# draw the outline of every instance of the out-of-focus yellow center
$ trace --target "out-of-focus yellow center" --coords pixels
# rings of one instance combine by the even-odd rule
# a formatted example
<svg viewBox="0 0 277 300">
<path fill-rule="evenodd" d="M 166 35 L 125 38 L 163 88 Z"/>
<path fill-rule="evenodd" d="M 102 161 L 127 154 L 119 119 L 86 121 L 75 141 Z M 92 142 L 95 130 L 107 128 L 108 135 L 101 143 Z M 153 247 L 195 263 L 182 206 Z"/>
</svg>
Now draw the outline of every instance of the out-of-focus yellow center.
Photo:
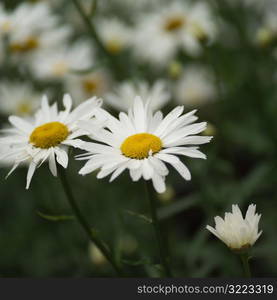
<svg viewBox="0 0 277 300">
<path fill-rule="evenodd" d="M 62 76 L 66 74 L 68 72 L 69 68 L 67 64 L 65 62 L 61 61 L 56 63 L 53 65 L 52 71 L 55 76 Z"/>
<path fill-rule="evenodd" d="M 115 39 L 113 39 L 106 42 L 106 48 L 109 52 L 113 54 L 117 54 L 121 52 L 123 47 L 121 42 Z"/>
<path fill-rule="evenodd" d="M 68 137 L 69 133 L 68 127 L 59 122 L 50 122 L 35 128 L 30 137 L 29 142 L 38 148 L 46 149 L 57 146 L 58 145 Z"/>
<path fill-rule="evenodd" d="M 162 142 L 160 138 L 154 135 L 147 133 L 141 133 L 133 135 L 125 139 L 120 148 L 123 154 L 127 157 L 135 159 L 143 159 L 148 157 L 149 156 L 149 152 L 152 151 L 152 153 L 156 153 L 160 151 L 162 147 Z"/>
<path fill-rule="evenodd" d="M 8 20 L 7 20 L 3 22 L 0 28 L 4 33 L 6 33 L 10 31 L 11 27 L 11 22 Z"/>
<path fill-rule="evenodd" d="M 99 83 L 96 79 L 87 79 L 83 80 L 82 84 L 83 88 L 86 93 L 91 94 L 93 93 L 98 89 Z"/>
<path fill-rule="evenodd" d="M 17 108 L 17 112 L 19 115 L 23 115 L 28 114 L 32 112 L 32 106 L 30 102 L 28 101 L 23 101 L 23 102 L 19 104 Z"/>
<path fill-rule="evenodd" d="M 12 43 L 11 42 L 10 49 L 12 52 L 21 53 L 25 53 L 33 50 L 38 48 L 39 47 L 39 43 L 37 38 L 33 37 L 31 37 L 26 40 L 22 42 L 18 42 Z"/>
<path fill-rule="evenodd" d="M 169 32 L 173 32 L 176 31 L 181 28 L 185 25 L 185 21 L 184 17 L 180 16 L 174 16 L 176 17 L 171 17 L 166 20 L 164 27 L 165 30 Z"/>
<path fill-rule="evenodd" d="M 208 38 L 208 37 L 206 33 L 201 26 L 197 23 L 193 23 L 189 25 L 191 26 L 190 27 L 189 29 L 194 36 L 201 42 L 206 42 Z"/>
</svg>

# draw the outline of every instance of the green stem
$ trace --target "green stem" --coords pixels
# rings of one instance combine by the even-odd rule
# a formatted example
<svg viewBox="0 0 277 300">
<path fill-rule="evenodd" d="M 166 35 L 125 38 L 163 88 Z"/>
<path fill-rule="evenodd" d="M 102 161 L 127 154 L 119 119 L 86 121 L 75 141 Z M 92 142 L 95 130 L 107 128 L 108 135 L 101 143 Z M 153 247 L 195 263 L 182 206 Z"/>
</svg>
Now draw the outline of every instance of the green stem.
<svg viewBox="0 0 277 300">
<path fill-rule="evenodd" d="M 157 201 L 154 189 L 153 188 L 152 184 L 149 180 L 145 182 L 146 186 L 146 193 L 149 201 L 153 227 L 154 227 L 155 232 L 158 245 L 161 263 L 163 267 L 165 275 L 168 277 L 172 277 L 172 275 L 169 266 L 166 252 L 166 248 L 164 240 L 161 229 L 160 223 L 157 214 L 156 200 Z"/>
<path fill-rule="evenodd" d="M 88 30 L 91 37 L 96 44 L 100 51 L 105 55 L 108 60 L 109 63 L 112 68 L 111 69 L 114 73 L 115 77 L 119 79 L 121 79 L 125 72 L 122 65 L 119 63 L 116 56 L 109 53 L 106 48 L 102 42 L 94 25 L 90 18 L 85 12 L 82 6 L 79 2 L 78 0 L 72 0 L 72 1 L 79 13 L 83 20 L 83 21 L 87 27 Z"/>
<path fill-rule="evenodd" d="M 123 273 L 120 267 L 115 260 L 110 252 L 107 248 L 103 241 L 92 231 L 90 226 L 89 224 L 83 215 L 74 198 L 72 191 L 68 182 L 65 170 L 61 167 L 59 167 L 59 177 L 61 181 L 64 191 L 67 197 L 67 199 L 74 213 L 76 218 L 86 233 L 88 237 L 97 247 L 101 252 L 103 255 L 110 263 L 118 275 L 123 276 Z"/>
<path fill-rule="evenodd" d="M 251 278 L 251 273 L 249 263 L 249 257 L 247 253 L 245 254 L 241 254 L 240 256 L 242 263 L 243 268 L 245 277 L 247 278 Z"/>
</svg>

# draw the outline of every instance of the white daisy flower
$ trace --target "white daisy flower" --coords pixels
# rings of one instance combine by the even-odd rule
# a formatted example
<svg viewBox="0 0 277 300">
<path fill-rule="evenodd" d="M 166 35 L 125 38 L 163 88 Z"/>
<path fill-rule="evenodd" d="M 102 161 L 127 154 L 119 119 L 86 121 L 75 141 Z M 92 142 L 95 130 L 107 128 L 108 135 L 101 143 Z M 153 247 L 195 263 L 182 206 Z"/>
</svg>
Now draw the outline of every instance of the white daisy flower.
<svg viewBox="0 0 277 300">
<path fill-rule="evenodd" d="M 173 60 L 179 49 L 182 49 L 190 55 L 197 56 L 202 52 L 202 41 L 214 41 L 217 32 L 216 25 L 213 17 L 207 4 L 201 2 L 194 5 L 188 5 L 175 1 L 153 13 L 149 13 L 142 16 L 136 30 L 137 33 L 134 37 L 134 50 L 137 57 L 155 64 L 158 65 L 164 66 Z"/>
<path fill-rule="evenodd" d="M 42 46 L 43 35 L 46 34 L 58 25 L 58 21 L 57 17 L 53 15 L 46 4 L 42 3 L 34 4 L 22 3 L 13 11 L 9 13 L 4 13 L 4 17 L 0 17 L 0 33 L 8 35 L 9 46 L 12 53 L 19 54 L 24 54 L 35 51 Z M 1 8 L 0 10 L 0 16 L 1 14 Z"/>
<path fill-rule="evenodd" d="M 74 45 L 62 47 L 52 51 L 41 52 L 33 59 L 31 68 L 34 73 L 38 78 L 43 79 L 64 79 L 64 77 L 74 71 L 83 71 L 88 69 L 92 67 L 93 61 L 93 55 L 91 47 L 89 42 L 85 41 L 78 41 L 73 44 Z"/>
<path fill-rule="evenodd" d="M 82 102 L 90 97 L 95 96 L 102 96 L 109 90 L 111 83 L 111 78 L 109 74 L 106 70 L 101 69 L 96 71 L 83 74 L 75 74 L 71 73 L 64 79 L 65 89 L 72 96 L 74 103 L 78 104 Z"/>
<path fill-rule="evenodd" d="M 262 233 L 262 231 L 258 232 L 258 226 L 261 215 L 255 213 L 256 209 L 256 205 L 251 204 L 248 208 L 245 218 L 244 218 L 238 205 L 232 205 L 232 213 L 225 213 L 224 221 L 220 216 L 215 216 L 215 228 L 208 225 L 205 227 L 218 238 L 224 242 L 228 247 L 235 251 L 242 250 L 246 249 L 253 246 Z"/>
<path fill-rule="evenodd" d="M 212 137 L 200 136 L 196 136 L 207 127 L 205 122 L 192 124 L 197 118 L 194 111 L 182 115 L 184 107 L 180 106 L 173 110 L 164 118 L 160 111 L 153 114 L 151 109 L 149 109 L 149 102 L 144 104 L 140 97 L 136 97 L 133 107 L 129 111 L 128 115 L 122 112 L 119 115 L 119 119 L 112 117 L 109 113 L 105 112 L 109 121 L 106 123 L 107 129 L 102 129 L 99 133 L 92 129 L 90 122 L 80 122 L 80 127 L 93 136 L 93 139 L 101 143 L 86 142 L 80 147 L 89 152 L 79 158 L 88 160 L 79 173 L 83 175 L 90 173 L 97 169 L 101 169 L 96 178 L 102 178 L 112 174 L 110 181 L 112 181 L 121 174 L 124 170 L 129 169 L 131 177 L 133 181 L 138 181 L 142 176 L 144 180 L 152 180 L 154 187 L 159 194 L 166 190 L 165 183 L 165 178 L 169 172 L 165 162 L 173 166 L 185 180 L 191 180 L 191 175 L 188 169 L 178 157 L 178 155 L 204 159 L 207 157 L 197 149 L 199 148 L 190 146 L 208 143 Z"/>
<path fill-rule="evenodd" d="M 95 23 L 100 37 L 104 45 L 108 52 L 112 54 L 117 54 L 121 52 L 130 46 L 131 42 L 131 39 L 132 35 L 130 29 L 124 24 L 117 19 L 115 18 L 111 18 L 113 19 L 100 19 Z"/>
<path fill-rule="evenodd" d="M 169 89 L 165 81 L 161 80 L 158 80 L 151 85 L 149 83 L 144 81 L 140 81 L 136 82 L 128 81 L 123 82 L 117 86 L 113 93 L 109 93 L 104 96 L 106 102 L 116 109 L 120 111 L 128 111 L 131 106 L 133 105 L 133 101 L 137 95 L 138 95 L 147 102 L 150 98 L 152 100 L 148 103 L 154 111 L 160 109 L 169 101 L 170 97 Z"/>
<path fill-rule="evenodd" d="M 217 95 L 217 91 L 216 89 L 214 77 L 212 73 L 208 70 L 203 67 L 195 65 L 190 65 L 185 68 L 183 74 L 180 78 L 176 83 L 175 90 L 175 97 L 178 103 L 186 106 L 187 107 L 197 107 L 215 99 Z"/>
<path fill-rule="evenodd" d="M 14 114 L 22 116 L 27 116 L 32 114 L 39 106 L 41 96 L 27 83 L 11 82 L 4 81 L 0 83 L 0 100 L 1 98 L 0 107 L 0 114 L 10 115 Z"/>
<path fill-rule="evenodd" d="M 16 116 L 9 116 L 9 122 L 14 126 L 6 131 L 6 136 L 0 138 L 0 144 L 10 148 L 10 151 L 4 154 L 0 159 L 13 159 L 14 163 L 13 167 L 8 175 L 10 175 L 22 162 L 29 161 L 29 166 L 28 170 L 26 187 L 28 190 L 32 178 L 36 169 L 44 162 L 48 160 L 51 173 L 57 177 L 57 168 L 56 163 L 60 164 L 62 167 L 67 168 L 68 162 L 68 157 L 67 150 L 69 146 L 78 147 L 82 145 L 83 141 L 76 139 L 85 133 L 77 126 L 77 122 L 81 120 L 87 120 L 96 114 L 102 102 L 101 100 L 95 97 L 86 101 L 71 112 L 72 102 L 70 95 L 65 95 L 63 99 L 64 111 L 58 111 L 56 103 L 49 107 L 47 96 L 42 97 L 41 108 L 35 115 L 33 120 L 28 121 Z M 96 126 L 99 122 L 93 119 L 92 123 Z"/>
</svg>

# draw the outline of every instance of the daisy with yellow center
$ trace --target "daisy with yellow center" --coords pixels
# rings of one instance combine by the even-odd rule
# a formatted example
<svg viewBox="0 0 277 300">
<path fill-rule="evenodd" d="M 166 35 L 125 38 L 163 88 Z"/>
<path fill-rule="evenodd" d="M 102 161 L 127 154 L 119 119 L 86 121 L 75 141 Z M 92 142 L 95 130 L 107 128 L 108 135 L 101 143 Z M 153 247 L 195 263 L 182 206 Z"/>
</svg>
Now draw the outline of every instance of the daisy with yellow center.
<svg viewBox="0 0 277 300">
<path fill-rule="evenodd" d="M 62 167 L 67 168 L 68 162 L 67 148 L 71 146 L 78 148 L 82 145 L 83 141 L 77 138 L 85 134 L 84 130 L 80 129 L 77 125 L 79 121 L 89 120 L 96 115 L 102 102 L 99 98 L 94 97 L 84 102 L 72 111 L 72 101 L 70 96 L 66 94 L 63 99 L 64 110 L 58 111 L 56 103 L 51 106 L 48 104 L 48 100 L 46 96 L 42 97 L 41 107 L 37 112 L 32 120 L 26 120 L 12 115 L 9 120 L 13 127 L 7 131 L 10 133 L 0 139 L 0 144 L 10 149 L 1 155 L 0 159 L 6 159 L 13 160 L 14 166 L 8 175 L 14 171 L 22 162 L 29 162 L 26 188 L 28 189 L 35 171 L 43 162 L 48 161 L 50 170 L 53 175 L 57 177 L 57 168 L 56 163 L 60 164 Z M 99 127 L 99 122 L 95 118 L 90 122 Z"/>
<path fill-rule="evenodd" d="M 106 123 L 106 128 L 96 132 L 91 125 L 91 121 L 85 121 L 79 122 L 79 127 L 90 133 L 90 136 L 99 143 L 91 142 L 84 142 L 80 147 L 88 152 L 81 155 L 78 159 L 88 160 L 79 173 L 83 175 L 93 172 L 94 170 L 101 169 L 96 178 L 102 178 L 112 174 L 110 182 L 120 175 L 127 168 L 133 181 L 138 181 L 141 177 L 145 180 L 152 180 L 153 185 L 157 192 L 161 193 L 165 191 L 165 178 L 169 172 L 165 163 L 168 163 L 176 169 L 184 179 L 190 180 L 191 176 L 188 169 L 178 156 L 185 156 L 206 159 L 205 155 L 199 151 L 195 145 L 207 143 L 211 140 L 211 137 L 196 135 L 206 129 L 206 122 L 192 124 L 198 119 L 195 115 L 195 111 L 182 115 L 184 107 L 180 106 L 177 107 L 164 117 L 160 111 L 153 113 L 151 109 L 150 100 L 144 103 L 140 97 L 136 97 L 128 114 L 121 112 L 118 120 L 105 111 L 102 111 L 108 121 Z"/>
<path fill-rule="evenodd" d="M 146 101 L 151 98 L 151 108 L 154 110 L 160 109 L 167 104 L 170 99 L 169 84 L 165 81 L 160 79 L 151 84 L 143 80 L 135 81 L 124 81 L 117 85 L 115 89 L 111 92 L 105 94 L 105 102 L 114 108 L 120 111 L 127 111 L 133 104 L 136 95 L 141 95 L 142 99 Z"/>
<path fill-rule="evenodd" d="M 29 84 L 21 81 L 17 81 L 13 82 L 5 80 L 0 82 L 0 109 L 1 113 L 7 115 L 11 115 L 15 114 L 21 116 L 30 116 L 33 112 L 37 110 L 40 104 L 41 95 Z"/>
<path fill-rule="evenodd" d="M 146 14 L 139 18 L 137 26 L 133 36 L 134 52 L 137 58 L 160 67 L 165 67 L 176 58 L 177 53 L 181 50 L 191 56 L 195 57 L 201 54 L 203 47 L 203 42 L 212 42 L 216 36 L 217 30 L 216 20 L 211 11 L 210 5 L 203 2 L 192 1 L 189 5 L 186 1 L 167 1 L 167 5 Z"/>
</svg>

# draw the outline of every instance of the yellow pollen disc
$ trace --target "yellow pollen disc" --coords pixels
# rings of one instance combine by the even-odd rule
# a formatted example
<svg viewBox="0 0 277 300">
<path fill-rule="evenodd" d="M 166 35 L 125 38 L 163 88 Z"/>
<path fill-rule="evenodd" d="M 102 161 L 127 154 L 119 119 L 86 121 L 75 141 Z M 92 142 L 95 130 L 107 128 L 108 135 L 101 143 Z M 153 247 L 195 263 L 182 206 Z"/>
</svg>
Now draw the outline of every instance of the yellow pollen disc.
<svg viewBox="0 0 277 300">
<path fill-rule="evenodd" d="M 65 62 L 61 61 L 56 63 L 52 66 L 52 71 L 55 76 L 61 76 L 65 75 L 68 71 L 69 70 L 68 66 Z"/>
<path fill-rule="evenodd" d="M 15 43 L 11 44 L 10 48 L 12 52 L 25 53 L 35 49 L 38 48 L 39 44 L 38 40 L 36 38 L 32 38 L 32 37 L 21 43 Z"/>
<path fill-rule="evenodd" d="M 115 40 L 111 40 L 106 43 L 106 47 L 109 52 L 113 54 L 117 54 L 121 52 L 123 47 L 121 43 L 120 42 L 120 41 L 113 39 Z"/>
<path fill-rule="evenodd" d="M 167 31 L 171 32 L 176 31 L 182 27 L 183 27 L 185 23 L 185 19 L 184 18 L 180 16 L 175 16 L 177 17 L 172 17 L 168 18 L 164 26 L 164 29 Z"/>
<path fill-rule="evenodd" d="M 152 151 L 152 153 L 156 153 L 160 151 L 162 147 L 162 142 L 160 138 L 154 135 L 147 133 L 139 133 L 141 134 L 136 134 L 128 137 L 125 140 L 122 144 L 120 150 L 121 148 L 122 153 L 127 157 L 135 159 L 143 159 L 148 157 L 149 156 L 149 152 Z"/>
<path fill-rule="evenodd" d="M 96 79 L 86 79 L 85 81 L 84 79 L 82 83 L 84 91 L 89 94 L 90 94 L 94 93 L 97 89 L 99 84 Z"/>
<path fill-rule="evenodd" d="M 17 109 L 17 113 L 21 115 L 27 114 L 31 113 L 32 109 L 31 103 L 26 100 L 27 101 L 24 101 L 18 105 Z"/>
<path fill-rule="evenodd" d="M 68 127 L 59 122 L 50 122 L 35 128 L 30 137 L 29 142 L 38 148 L 46 149 L 57 146 L 58 145 L 68 137 L 69 133 Z"/>
</svg>

